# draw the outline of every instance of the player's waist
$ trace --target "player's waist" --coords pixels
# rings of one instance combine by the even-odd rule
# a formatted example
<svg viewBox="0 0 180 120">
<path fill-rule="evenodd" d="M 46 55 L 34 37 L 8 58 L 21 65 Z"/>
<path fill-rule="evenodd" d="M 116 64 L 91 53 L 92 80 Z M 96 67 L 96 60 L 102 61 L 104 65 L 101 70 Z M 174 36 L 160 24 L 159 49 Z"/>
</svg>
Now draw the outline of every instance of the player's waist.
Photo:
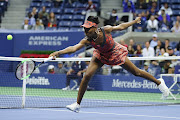
<svg viewBox="0 0 180 120">
<path fill-rule="evenodd" d="M 114 43 L 112 47 L 108 50 L 106 51 L 102 51 L 105 53 L 113 51 L 114 47 L 115 49 L 116 43 Z"/>
<path fill-rule="evenodd" d="M 105 50 L 99 50 L 101 55 L 107 55 L 107 54 L 112 52 L 116 45 L 116 43 L 114 43 L 112 47 L 108 50 L 107 51 Z"/>
</svg>

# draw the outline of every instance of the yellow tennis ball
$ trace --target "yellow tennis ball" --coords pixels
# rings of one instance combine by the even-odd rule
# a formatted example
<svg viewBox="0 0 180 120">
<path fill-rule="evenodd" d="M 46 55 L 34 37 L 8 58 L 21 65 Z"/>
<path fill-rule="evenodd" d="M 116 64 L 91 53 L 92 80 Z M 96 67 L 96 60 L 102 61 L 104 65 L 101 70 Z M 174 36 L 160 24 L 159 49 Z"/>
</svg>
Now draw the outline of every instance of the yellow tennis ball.
<svg viewBox="0 0 180 120">
<path fill-rule="evenodd" d="M 12 40 L 13 38 L 13 36 L 12 35 L 8 35 L 7 38 L 8 40 Z"/>
</svg>

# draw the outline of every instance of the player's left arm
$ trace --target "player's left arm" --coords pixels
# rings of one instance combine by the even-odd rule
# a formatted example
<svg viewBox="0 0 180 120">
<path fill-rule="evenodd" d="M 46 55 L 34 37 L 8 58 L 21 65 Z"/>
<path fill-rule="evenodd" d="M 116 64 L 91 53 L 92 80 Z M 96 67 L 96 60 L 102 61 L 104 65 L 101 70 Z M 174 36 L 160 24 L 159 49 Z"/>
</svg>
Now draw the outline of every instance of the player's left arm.
<svg viewBox="0 0 180 120">
<path fill-rule="evenodd" d="M 138 23 L 139 25 L 141 22 L 141 17 L 137 17 L 135 20 L 128 22 L 120 24 L 116 26 L 105 26 L 105 30 L 109 32 L 116 31 L 124 30 L 124 29 L 128 28 L 128 27 L 133 25 L 134 24 Z"/>
</svg>

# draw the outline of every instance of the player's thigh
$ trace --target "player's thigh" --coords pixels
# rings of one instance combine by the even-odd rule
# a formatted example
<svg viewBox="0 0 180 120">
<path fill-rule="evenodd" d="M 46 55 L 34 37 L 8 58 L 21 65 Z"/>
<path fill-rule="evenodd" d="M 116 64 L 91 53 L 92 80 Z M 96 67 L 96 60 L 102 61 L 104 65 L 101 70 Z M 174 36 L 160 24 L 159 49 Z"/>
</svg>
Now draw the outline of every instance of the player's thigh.
<svg viewBox="0 0 180 120">
<path fill-rule="evenodd" d="M 129 57 L 126 57 L 125 62 L 123 65 L 121 65 L 123 68 L 130 72 L 134 74 L 138 72 L 139 72 L 139 68 L 136 67 L 128 58 Z"/>
<path fill-rule="evenodd" d="M 85 75 L 92 76 L 96 71 L 98 69 L 103 66 L 103 62 L 102 64 L 101 61 L 94 57 L 93 56 L 88 67 Z"/>
</svg>

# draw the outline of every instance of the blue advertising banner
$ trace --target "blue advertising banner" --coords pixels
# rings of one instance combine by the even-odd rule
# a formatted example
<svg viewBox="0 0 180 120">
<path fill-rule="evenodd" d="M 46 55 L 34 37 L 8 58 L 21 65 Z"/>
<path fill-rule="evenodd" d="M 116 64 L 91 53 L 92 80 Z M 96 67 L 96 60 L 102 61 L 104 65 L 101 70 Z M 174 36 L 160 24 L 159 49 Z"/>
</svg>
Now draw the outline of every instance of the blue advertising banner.
<svg viewBox="0 0 180 120">
<path fill-rule="evenodd" d="M 180 65 L 176 65 L 175 68 L 175 72 L 173 73 L 177 74 L 180 74 Z"/>
<path fill-rule="evenodd" d="M 132 75 L 128 76 L 121 76 L 107 75 L 109 76 L 103 75 L 95 75 L 91 80 L 89 84 L 89 86 L 95 89 L 95 90 L 106 91 L 112 91 L 131 92 L 149 92 L 158 93 L 160 92 L 156 84 L 152 82 L 139 77 L 136 77 Z M 46 88 L 61 89 L 65 87 L 66 83 L 66 75 L 64 74 L 34 74 L 29 78 L 27 80 L 27 88 Z M 0 82 L 0 86 L 15 87 L 22 87 L 22 85 L 23 81 L 16 79 L 14 73 L 10 72 L 6 72 L 8 73 L 0 73 L 1 78 Z M 173 83 L 172 77 L 164 77 L 164 79 L 168 87 L 170 87 Z M 71 83 L 71 88 L 73 87 L 77 87 L 77 82 L 72 80 Z"/>
<path fill-rule="evenodd" d="M 82 32 L 37 32 L 39 33 L 36 32 L 32 33 L 19 33 L 14 35 L 15 40 L 14 45 L 14 56 L 19 56 L 21 52 L 21 50 L 58 50 L 63 49 L 69 46 L 75 45 L 76 44 L 84 37 L 84 33 Z"/>
<path fill-rule="evenodd" d="M 19 30 L 17 31 L 0 31 L 0 37 L 1 41 L 0 48 L 0 56 L 10 56 L 19 57 L 22 50 L 58 50 L 66 48 L 66 47 L 74 45 L 78 43 L 84 36 L 84 32 L 75 32 L 71 31 L 67 32 L 51 31 L 25 31 Z M 11 40 L 7 40 L 6 36 L 9 34 L 13 35 L 13 39 Z"/>
<path fill-rule="evenodd" d="M 156 84 L 155 83 L 140 77 L 138 77 L 131 75 L 127 76 L 123 75 L 118 76 L 112 75 L 105 76 L 103 75 L 97 75 L 91 80 L 95 82 L 92 83 L 96 83 L 94 87 L 95 87 L 96 90 L 111 91 L 131 92 L 160 92 Z M 173 82 L 172 78 L 170 79 L 167 78 L 169 77 L 165 77 L 164 80 L 165 80 L 168 87 L 173 84 Z M 159 78 L 158 76 L 157 78 Z"/>
<path fill-rule="evenodd" d="M 12 34 L 8 32 L 4 32 L 6 33 L 0 33 L 0 38 L 1 42 L 0 47 L 0 56 L 5 56 L 9 57 L 13 56 L 13 52 L 14 40 L 7 40 L 7 35 Z"/>
</svg>

